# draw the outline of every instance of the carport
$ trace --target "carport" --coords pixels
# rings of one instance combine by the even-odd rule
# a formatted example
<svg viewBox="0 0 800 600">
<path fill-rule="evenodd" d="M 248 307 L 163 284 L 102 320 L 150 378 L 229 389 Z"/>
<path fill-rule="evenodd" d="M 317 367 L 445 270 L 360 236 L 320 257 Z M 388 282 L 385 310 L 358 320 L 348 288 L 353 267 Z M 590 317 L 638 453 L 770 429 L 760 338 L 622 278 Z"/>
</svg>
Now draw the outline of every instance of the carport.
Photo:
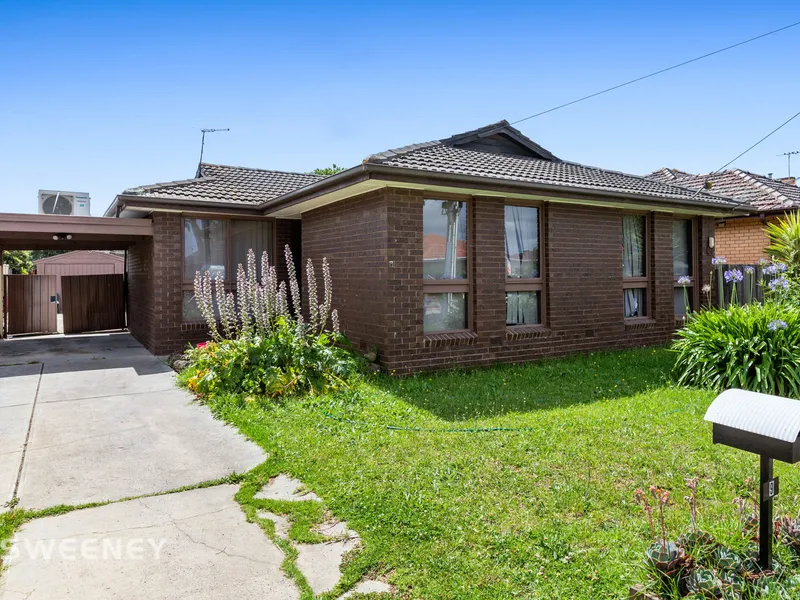
<svg viewBox="0 0 800 600">
<path fill-rule="evenodd" d="M 0 253 L 4 250 L 124 250 L 141 240 L 153 235 L 152 219 L 140 219 L 30 214 L 0 213 Z M 31 333 L 55 329 L 48 324 L 55 323 L 54 276 L 11 276 L 0 277 L 0 296 L 2 300 L 2 318 L 0 322 L 0 337 L 6 337 L 12 329 L 7 327 L 9 319 L 14 319 L 15 327 L 13 333 Z M 73 330 L 90 330 L 110 324 L 124 323 L 126 295 L 124 276 L 76 276 L 71 283 L 72 295 L 70 316 L 65 315 L 65 327 L 69 318 L 74 323 Z M 90 296 L 93 300 L 94 307 L 87 301 Z"/>
</svg>

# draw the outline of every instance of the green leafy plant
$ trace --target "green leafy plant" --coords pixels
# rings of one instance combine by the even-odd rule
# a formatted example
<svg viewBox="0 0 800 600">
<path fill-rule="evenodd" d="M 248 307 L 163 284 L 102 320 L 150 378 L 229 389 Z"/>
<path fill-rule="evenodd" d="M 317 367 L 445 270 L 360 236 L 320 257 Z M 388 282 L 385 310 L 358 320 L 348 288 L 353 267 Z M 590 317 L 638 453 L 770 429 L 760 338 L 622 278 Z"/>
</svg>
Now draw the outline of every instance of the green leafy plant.
<svg viewBox="0 0 800 600">
<path fill-rule="evenodd" d="M 762 304 L 732 305 L 724 309 L 711 309 L 695 314 L 678 333 L 672 348 L 677 354 L 675 369 L 679 384 L 719 390 L 737 388 L 786 396 L 800 397 L 800 309 L 785 302 L 769 300 Z"/>
<path fill-rule="evenodd" d="M 775 259 L 786 264 L 792 274 L 796 275 L 800 269 L 800 213 L 792 212 L 778 219 L 777 223 L 768 223 L 764 230 L 769 242 L 766 252 Z"/>
<path fill-rule="evenodd" d="M 9 266 L 10 271 L 14 274 L 22 274 L 24 275 L 30 273 L 34 267 L 30 251 L 14 250 L 16 251 L 3 251 L 2 262 Z"/>
<path fill-rule="evenodd" d="M 229 394 L 240 395 L 246 403 L 262 397 L 272 398 L 324 393 L 346 387 L 349 380 L 362 371 L 363 360 L 352 352 L 346 339 L 339 331 L 338 314 L 332 307 L 332 283 L 327 259 L 323 259 L 323 300 L 318 297 L 316 276 L 312 262 L 308 260 L 306 293 L 308 310 L 305 316 L 291 252 L 287 245 L 285 253 L 289 277 L 288 285 L 278 281 L 275 267 L 271 266 L 266 252 L 262 255 L 260 277 L 252 250 L 248 253 L 247 266 L 239 265 L 235 294 L 226 291 L 224 282 L 219 275 L 213 283 L 209 272 L 196 274 L 195 293 L 200 310 L 207 322 L 212 341 L 189 349 L 186 354 L 190 364 L 180 375 L 180 382 L 201 397 Z M 330 319 L 331 329 L 326 328 Z"/>
<path fill-rule="evenodd" d="M 298 331 L 297 324 L 281 316 L 274 324 L 269 334 L 212 342 L 187 352 L 191 364 L 180 375 L 181 382 L 198 395 L 205 397 L 223 394 L 242 394 L 245 401 L 254 401 L 261 397 L 273 398 L 306 394 L 318 394 L 336 390 L 347 386 L 350 379 L 361 371 L 361 359 L 347 348 L 345 338 L 334 332 L 310 334 Z"/>
</svg>

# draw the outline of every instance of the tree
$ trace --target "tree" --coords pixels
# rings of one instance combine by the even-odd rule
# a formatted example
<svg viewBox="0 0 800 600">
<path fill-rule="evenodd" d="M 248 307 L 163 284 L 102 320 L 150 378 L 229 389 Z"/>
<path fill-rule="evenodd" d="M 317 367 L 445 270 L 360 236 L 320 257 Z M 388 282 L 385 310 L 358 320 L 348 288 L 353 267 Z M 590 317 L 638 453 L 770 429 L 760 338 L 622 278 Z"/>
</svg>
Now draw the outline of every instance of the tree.
<svg viewBox="0 0 800 600">
<path fill-rule="evenodd" d="M 28 274 L 34 267 L 30 251 L 16 250 L 18 251 L 3 251 L 3 263 L 9 265 L 11 272 L 15 274 Z"/>
<path fill-rule="evenodd" d="M 335 163 L 328 167 L 314 169 L 311 173 L 316 175 L 327 176 L 334 175 L 341 172 L 346 170 L 346 168 L 338 166 Z"/>
</svg>

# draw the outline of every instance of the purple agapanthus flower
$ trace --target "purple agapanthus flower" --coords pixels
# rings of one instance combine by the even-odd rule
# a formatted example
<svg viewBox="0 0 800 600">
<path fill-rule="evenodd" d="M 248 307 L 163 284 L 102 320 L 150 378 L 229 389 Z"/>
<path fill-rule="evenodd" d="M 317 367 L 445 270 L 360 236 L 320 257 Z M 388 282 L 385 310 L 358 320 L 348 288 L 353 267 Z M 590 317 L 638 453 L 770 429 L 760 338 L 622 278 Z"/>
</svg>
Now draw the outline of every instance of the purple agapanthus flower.
<svg viewBox="0 0 800 600">
<path fill-rule="evenodd" d="M 775 267 L 776 267 L 778 271 L 782 273 L 787 271 L 787 265 L 783 263 L 775 263 Z"/>
<path fill-rule="evenodd" d="M 766 258 L 763 258 L 759 259 L 759 266 L 765 266 L 769 264 L 769 260 L 765 259 Z"/>
<path fill-rule="evenodd" d="M 691 278 L 687 276 L 682 276 L 678 278 L 677 283 L 680 285 L 686 286 L 691 284 Z"/>
<path fill-rule="evenodd" d="M 744 267 L 744 272 L 750 274 L 754 273 L 755 270 L 753 266 L 749 265 L 748 265 Z"/>
<path fill-rule="evenodd" d="M 726 283 L 735 283 L 739 282 L 743 280 L 743 276 L 742 272 L 738 269 L 732 269 L 724 272 L 724 276 Z"/>
<path fill-rule="evenodd" d="M 777 274 L 778 270 L 778 269 L 777 265 L 769 265 L 764 267 L 763 272 L 766 275 L 773 275 Z"/>
<path fill-rule="evenodd" d="M 779 319 L 771 321 L 768 325 L 768 330 L 775 331 L 779 329 L 785 329 L 789 326 L 785 321 Z"/>
<path fill-rule="evenodd" d="M 712 258 L 712 265 L 725 264 L 727 263 L 725 257 L 716 257 Z"/>
<path fill-rule="evenodd" d="M 769 282 L 769 286 L 772 291 L 779 289 L 783 289 L 785 290 L 789 288 L 790 284 L 788 280 L 784 277 L 779 277 Z"/>
</svg>

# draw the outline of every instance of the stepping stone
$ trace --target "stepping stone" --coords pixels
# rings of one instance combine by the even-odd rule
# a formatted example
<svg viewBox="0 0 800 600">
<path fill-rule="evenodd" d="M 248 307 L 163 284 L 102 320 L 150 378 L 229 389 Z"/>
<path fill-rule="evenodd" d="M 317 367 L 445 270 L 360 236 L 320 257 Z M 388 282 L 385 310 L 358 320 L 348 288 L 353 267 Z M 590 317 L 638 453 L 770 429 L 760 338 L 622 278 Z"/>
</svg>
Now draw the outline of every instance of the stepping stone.
<svg viewBox="0 0 800 600">
<path fill-rule="evenodd" d="M 367 594 L 371 593 L 376 594 L 392 594 L 393 592 L 392 587 L 387 583 L 375 580 L 366 580 L 359 583 L 356 587 L 342 595 L 338 600 L 344 600 L 351 597 L 356 594 Z"/>
<path fill-rule="evenodd" d="M 348 539 L 318 544 L 296 544 L 298 555 L 295 564 L 305 577 L 315 595 L 331 591 L 338 583 L 341 577 L 341 572 L 340 568 L 344 555 L 359 546 L 359 540 Z"/>
<path fill-rule="evenodd" d="M 311 491 L 304 490 L 303 484 L 298 480 L 291 478 L 284 474 L 281 474 L 274 478 L 261 490 L 254 496 L 257 499 L 264 499 L 288 501 L 320 501 L 319 497 Z"/>
<path fill-rule="evenodd" d="M 277 515 L 268 511 L 262 511 L 257 514 L 258 517 L 272 521 L 275 526 L 275 533 L 277 537 L 284 539 L 288 539 L 288 534 L 291 524 L 289 520 L 281 515 Z"/>
<path fill-rule="evenodd" d="M 348 529 L 346 522 L 332 520 L 318 525 L 317 532 L 327 538 L 341 538 L 346 537 L 355 540 L 359 539 L 358 534 L 354 531 Z"/>
</svg>

